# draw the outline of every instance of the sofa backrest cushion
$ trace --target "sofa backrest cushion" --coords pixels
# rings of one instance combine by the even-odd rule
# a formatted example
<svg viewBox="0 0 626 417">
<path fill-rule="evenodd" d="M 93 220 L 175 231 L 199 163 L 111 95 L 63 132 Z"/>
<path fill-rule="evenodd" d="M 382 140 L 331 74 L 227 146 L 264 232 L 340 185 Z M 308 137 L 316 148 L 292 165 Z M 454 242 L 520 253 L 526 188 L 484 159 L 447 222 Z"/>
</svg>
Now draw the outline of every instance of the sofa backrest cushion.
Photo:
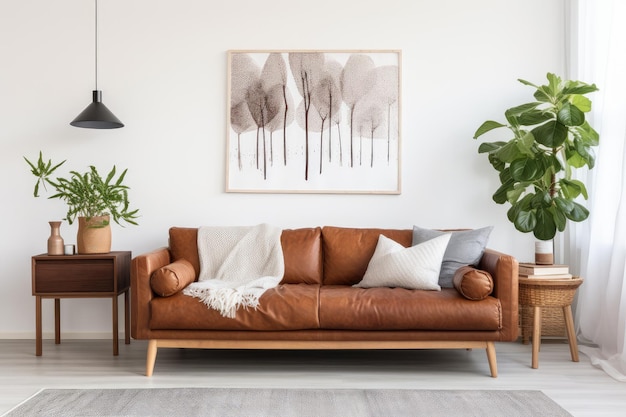
<svg viewBox="0 0 626 417">
<path fill-rule="evenodd" d="M 296 284 L 301 283 L 322 285 L 322 244 L 321 239 L 322 229 L 318 227 L 316 228 L 288 229 L 283 230 L 281 237 L 285 267 L 284 277 L 281 282 L 283 284 Z"/>
<path fill-rule="evenodd" d="M 370 260 L 375 251 L 378 240 L 381 234 L 407 247 L 411 246 L 412 240 L 412 229 L 344 228 L 327 226 L 322 229 L 322 236 L 324 259 L 323 264 L 324 276 L 323 285 L 354 285 L 361 281 L 366 271 Z"/>
<path fill-rule="evenodd" d="M 198 228 L 191 228 L 173 227 L 169 229 L 169 245 L 172 261 L 173 262 L 184 259 L 190 262 L 194 268 L 196 275 L 196 280 L 200 272 L 200 267 L 197 242 Z"/>
<path fill-rule="evenodd" d="M 322 279 L 321 228 L 289 229 L 282 230 L 281 241 L 285 263 L 285 273 L 281 282 L 295 284 L 299 283 L 316 284 L 321 284 Z M 190 262 L 196 273 L 196 280 L 199 275 L 200 269 L 197 241 L 198 228 L 171 227 L 169 231 L 169 246 L 172 262 L 184 259 Z"/>
</svg>

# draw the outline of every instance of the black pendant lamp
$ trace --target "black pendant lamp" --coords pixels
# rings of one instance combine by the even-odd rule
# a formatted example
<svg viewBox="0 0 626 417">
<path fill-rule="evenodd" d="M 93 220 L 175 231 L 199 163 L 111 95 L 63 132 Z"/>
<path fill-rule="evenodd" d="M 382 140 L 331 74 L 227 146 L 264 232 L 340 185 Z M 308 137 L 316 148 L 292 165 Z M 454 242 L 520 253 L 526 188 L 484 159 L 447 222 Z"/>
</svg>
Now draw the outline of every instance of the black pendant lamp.
<svg viewBox="0 0 626 417">
<path fill-rule="evenodd" d="M 98 88 L 97 82 L 98 76 L 98 1 L 95 0 L 95 89 L 92 93 L 92 103 L 87 106 L 70 124 L 76 127 L 99 129 L 111 129 L 124 127 L 124 125 L 102 102 L 102 93 Z"/>
</svg>

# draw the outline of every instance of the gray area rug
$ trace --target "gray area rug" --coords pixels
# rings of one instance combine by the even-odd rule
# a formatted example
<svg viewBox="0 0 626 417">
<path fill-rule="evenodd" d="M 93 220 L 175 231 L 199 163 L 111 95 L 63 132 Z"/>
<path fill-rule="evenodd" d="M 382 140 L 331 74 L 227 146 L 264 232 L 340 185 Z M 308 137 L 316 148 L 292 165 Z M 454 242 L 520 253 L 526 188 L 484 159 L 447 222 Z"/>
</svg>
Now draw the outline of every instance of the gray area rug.
<svg viewBox="0 0 626 417">
<path fill-rule="evenodd" d="M 159 388 L 155 389 L 50 389 L 42 390 L 6 415 L 11 417 L 22 416 L 210 416 L 228 417 L 233 416 L 327 417 L 331 416 L 352 417 L 383 416 L 387 417 L 414 416 L 475 416 L 479 417 L 500 416 L 510 417 L 523 416 L 572 416 L 540 391 L 466 390 L 339 389 L 335 390 L 313 389 L 179 388 Z"/>
</svg>

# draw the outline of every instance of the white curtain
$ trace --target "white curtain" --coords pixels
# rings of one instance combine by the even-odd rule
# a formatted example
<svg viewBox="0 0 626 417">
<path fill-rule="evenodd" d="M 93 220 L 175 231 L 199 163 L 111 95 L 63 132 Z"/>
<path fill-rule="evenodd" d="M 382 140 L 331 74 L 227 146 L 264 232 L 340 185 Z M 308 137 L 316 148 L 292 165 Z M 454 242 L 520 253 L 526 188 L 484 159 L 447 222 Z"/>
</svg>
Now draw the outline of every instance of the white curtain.
<svg viewBox="0 0 626 417">
<path fill-rule="evenodd" d="M 581 351 L 590 358 L 592 364 L 601 368 L 615 379 L 626 382 L 626 145 L 626 0 L 573 0 L 567 3 L 566 18 L 566 38 L 568 42 L 568 78 L 596 84 L 601 91 L 592 94 L 593 108 L 588 120 L 600 135 L 600 144 L 596 151 L 596 168 L 584 174 L 590 193 L 589 209 L 591 214 L 587 222 L 581 223 L 570 223 L 564 240 L 564 258 L 585 280 L 578 292 L 574 308 Z"/>
</svg>

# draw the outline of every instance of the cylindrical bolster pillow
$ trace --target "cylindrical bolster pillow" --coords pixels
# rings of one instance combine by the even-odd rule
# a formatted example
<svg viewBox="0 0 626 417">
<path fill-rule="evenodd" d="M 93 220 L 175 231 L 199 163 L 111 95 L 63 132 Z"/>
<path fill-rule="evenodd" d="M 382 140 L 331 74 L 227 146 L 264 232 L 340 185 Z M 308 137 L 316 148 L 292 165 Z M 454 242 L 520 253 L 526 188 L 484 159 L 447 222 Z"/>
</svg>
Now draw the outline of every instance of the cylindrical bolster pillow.
<svg viewBox="0 0 626 417">
<path fill-rule="evenodd" d="M 470 266 L 464 266 L 457 270 L 453 278 L 453 285 L 456 290 L 467 299 L 476 301 L 484 299 L 492 293 L 493 289 L 493 280 L 490 274 L 485 271 L 476 269 Z"/>
<path fill-rule="evenodd" d="M 193 265 L 188 261 L 181 259 L 158 269 L 152 273 L 150 280 L 150 284 L 153 291 L 157 294 L 163 297 L 167 297 L 175 294 L 183 289 L 191 283 L 195 281 L 195 271 Z"/>
</svg>

